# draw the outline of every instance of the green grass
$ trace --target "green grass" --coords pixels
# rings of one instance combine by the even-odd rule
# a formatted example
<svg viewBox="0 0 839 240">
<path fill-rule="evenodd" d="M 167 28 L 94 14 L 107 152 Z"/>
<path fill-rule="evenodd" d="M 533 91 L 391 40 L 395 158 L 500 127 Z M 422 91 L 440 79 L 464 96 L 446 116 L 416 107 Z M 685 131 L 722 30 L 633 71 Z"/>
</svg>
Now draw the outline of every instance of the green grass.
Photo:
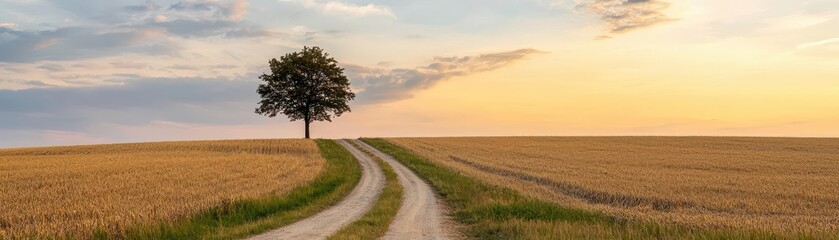
<svg viewBox="0 0 839 240">
<path fill-rule="evenodd" d="M 354 157 L 336 142 L 331 140 L 316 140 L 319 149 L 326 162 L 323 172 L 314 180 L 308 184 L 297 187 L 285 195 L 256 199 L 227 202 L 217 207 L 175 222 L 140 225 L 126 230 L 126 236 L 110 236 L 102 231 L 96 231 L 96 238 L 100 239 L 117 238 L 140 239 L 236 239 L 267 231 L 297 221 L 314 214 L 338 202 L 348 194 L 359 181 L 360 177 L 360 168 Z"/>
<path fill-rule="evenodd" d="M 377 201 L 369 212 L 368 212 L 360 219 L 343 228 L 335 234 L 327 238 L 330 240 L 352 240 L 377 239 L 385 235 L 390 224 L 401 206 L 403 189 L 401 185 L 398 181 L 397 176 L 393 169 L 389 165 L 379 158 L 374 156 L 353 142 L 349 142 L 372 157 L 382 167 L 386 180 L 385 186 Z"/>
<path fill-rule="evenodd" d="M 448 168 L 439 166 L 383 139 L 361 139 L 393 157 L 414 171 L 430 183 L 452 210 L 454 219 L 464 225 L 464 234 L 468 237 L 476 239 L 839 239 L 835 236 L 817 233 L 775 233 L 759 230 L 737 229 L 704 229 L 650 222 L 628 221 L 596 212 L 564 207 L 558 204 L 544 201 L 523 195 L 513 190 L 479 181 Z"/>
</svg>

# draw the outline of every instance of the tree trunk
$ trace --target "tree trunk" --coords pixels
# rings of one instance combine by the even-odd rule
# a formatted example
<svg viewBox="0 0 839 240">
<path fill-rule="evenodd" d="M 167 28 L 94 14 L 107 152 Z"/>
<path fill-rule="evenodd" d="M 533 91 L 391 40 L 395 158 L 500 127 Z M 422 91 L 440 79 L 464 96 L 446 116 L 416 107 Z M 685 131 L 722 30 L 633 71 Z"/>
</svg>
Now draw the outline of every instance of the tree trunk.
<svg viewBox="0 0 839 240">
<path fill-rule="evenodd" d="M 308 139 L 310 138 L 310 129 L 309 131 L 310 122 L 307 120 L 306 119 L 305 126 L 305 138 Z"/>
<path fill-rule="evenodd" d="M 308 101 L 306 104 L 306 113 L 304 114 L 305 130 L 305 139 L 310 139 L 310 124 L 311 120 L 310 111 L 311 113 L 309 106 Z"/>
</svg>

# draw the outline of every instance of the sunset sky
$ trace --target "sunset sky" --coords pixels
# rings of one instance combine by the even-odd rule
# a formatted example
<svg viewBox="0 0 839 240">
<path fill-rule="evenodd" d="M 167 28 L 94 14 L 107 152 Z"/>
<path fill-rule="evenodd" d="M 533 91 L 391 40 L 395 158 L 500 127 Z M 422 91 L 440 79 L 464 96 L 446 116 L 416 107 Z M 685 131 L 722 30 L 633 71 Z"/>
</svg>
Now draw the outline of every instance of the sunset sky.
<svg viewBox="0 0 839 240">
<path fill-rule="evenodd" d="M 340 62 L 359 97 L 350 104 L 353 110 L 330 123 L 313 123 L 312 136 L 323 138 L 371 136 L 599 135 L 670 135 L 839 137 L 839 1 L 831 0 L 428 0 L 424 1 L 250 0 L 145 1 L 141 0 L 5 0 L 0 3 L 0 147 L 35 146 L 170 140 L 303 137 L 302 123 L 280 117 L 272 119 L 252 113 L 259 99 L 255 91 L 268 60 L 307 46 L 321 46 Z"/>
</svg>

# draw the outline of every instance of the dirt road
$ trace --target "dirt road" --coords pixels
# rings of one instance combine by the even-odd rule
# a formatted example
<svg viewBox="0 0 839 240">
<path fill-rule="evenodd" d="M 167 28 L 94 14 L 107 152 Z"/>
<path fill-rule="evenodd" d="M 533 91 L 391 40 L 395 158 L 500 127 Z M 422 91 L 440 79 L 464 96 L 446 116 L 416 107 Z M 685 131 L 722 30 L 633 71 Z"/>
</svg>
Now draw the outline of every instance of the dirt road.
<svg viewBox="0 0 839 240">
<path fill-rule="evenodd" d="M 362 172 L 360 182 L 347 197 L 336 205 L 329 208 L 315 215 L 284 227 L 277 229 L 249 238 L 251 239 L 324 239 L 338 231 L 344 226 L 358 219 L 366 213 L 377 200 L 384 186 L 385 178 L 381 169 L 375 161 L 367 155 L 355 148 L 343 140 L 337 141 L 355 156 L 359 160 Z"/>
<path fill-rule="evenodd" d="M 403 188 L 403 202 L 401 207 L 398 211 L 386 234 L 382 239 L 449 239 L 456 238 L 452 226 L 442 213 L 441 206 L 438 206 L 438 200 L 435 195 L 430 186 L 409 169 L 388 155 L 358 140 L 352 140 L 367 151 L 372 153 L 386 162 L 391 166 L 398 175 L 398 179 Z"/>
</svg>

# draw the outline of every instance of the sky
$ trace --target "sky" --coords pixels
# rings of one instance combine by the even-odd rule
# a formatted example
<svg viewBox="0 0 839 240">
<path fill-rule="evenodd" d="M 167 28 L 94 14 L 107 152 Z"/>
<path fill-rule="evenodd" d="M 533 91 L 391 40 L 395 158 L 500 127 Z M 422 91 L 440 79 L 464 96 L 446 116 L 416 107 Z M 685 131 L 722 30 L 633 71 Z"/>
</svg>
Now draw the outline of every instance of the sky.
<svg viewBox="0 0 839 240">
<path fill-rule="evenodd" d="M 285 117 L 270 118 L 253 113 L 260 96 L 255 93 L 259 75 L 268 72 L 268 60 L 310 46 L 320 46 L 340 63 L 358 96 L 350 105 L 353 111 L 331 121 L 311 124 L 314 138 L 341 138 L 367 136 L 603 136 L 607 135 L 839 137 L 839 0 L 432 0 L 419 1 L 389 0 L 4 0 L 0 2 L 0 147 L 11 147 L 205 139 L 302 138 L 302 122 L 291 122 Z"/>
</svg>

